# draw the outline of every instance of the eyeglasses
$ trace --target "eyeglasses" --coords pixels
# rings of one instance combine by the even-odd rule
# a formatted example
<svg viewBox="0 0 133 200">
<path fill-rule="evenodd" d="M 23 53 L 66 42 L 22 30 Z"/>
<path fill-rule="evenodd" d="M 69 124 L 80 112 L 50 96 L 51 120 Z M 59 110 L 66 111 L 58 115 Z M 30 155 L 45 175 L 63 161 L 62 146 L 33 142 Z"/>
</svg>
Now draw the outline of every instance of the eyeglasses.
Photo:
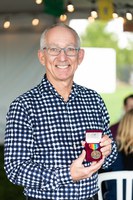
<svg viewBox="0 0 133 200">
<path fill-rule="evenodd" d="M 65 54 L 65 55 L 70 56 L 76 56 L 77 55 L 79 50 L 81 49 L 79 48 L 77 48 L 69 46 L 65 48 L 53 47 L 46 47 L 42 48 L 45 49 L 49 55 L 54 56 L 58 56 L 61 52 L 63 50 Z"/>
</svg>

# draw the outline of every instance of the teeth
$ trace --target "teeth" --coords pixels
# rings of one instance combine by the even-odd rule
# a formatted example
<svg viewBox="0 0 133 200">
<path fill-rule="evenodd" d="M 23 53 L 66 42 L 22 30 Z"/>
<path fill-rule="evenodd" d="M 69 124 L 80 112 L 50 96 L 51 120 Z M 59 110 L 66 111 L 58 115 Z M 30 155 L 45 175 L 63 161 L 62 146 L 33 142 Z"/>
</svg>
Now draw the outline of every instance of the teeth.
<svg viewBox="0 0 133 200">
<path fill-rule="evenodd" d="M 55 66 L 61 69 L 64 69 L 68 67 L 68 65 L 63 66 L 57 65 Z"/>
</svg>

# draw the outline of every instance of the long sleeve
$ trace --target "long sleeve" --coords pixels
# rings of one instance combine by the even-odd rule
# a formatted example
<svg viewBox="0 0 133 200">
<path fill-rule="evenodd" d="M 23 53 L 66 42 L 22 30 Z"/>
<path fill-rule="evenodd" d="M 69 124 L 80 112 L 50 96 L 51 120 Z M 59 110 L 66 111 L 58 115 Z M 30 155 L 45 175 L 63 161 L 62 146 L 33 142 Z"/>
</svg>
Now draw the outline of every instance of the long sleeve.
<svg viewBox="0 0 133 200">
<path fill-rule="evenodd" d="M 44 162 L 40 162 L 36 160 L 34 163 L 34 128 L 31 122 L 30 115 L 18 102 L 12 104 L 8 113 L 7 118 L 7 122 L 5 140 L 5 170 L 9 179 L 12 183 L 26 187 L 34 188 L 39 189 L 50 188 L 54 189 L 59 187 L 59 185 L 72 181 L 70 176 L 70 172 L 69 167 L 63 168 L 62 169 L 56 168 L 46 168 Z"/>
</svg>

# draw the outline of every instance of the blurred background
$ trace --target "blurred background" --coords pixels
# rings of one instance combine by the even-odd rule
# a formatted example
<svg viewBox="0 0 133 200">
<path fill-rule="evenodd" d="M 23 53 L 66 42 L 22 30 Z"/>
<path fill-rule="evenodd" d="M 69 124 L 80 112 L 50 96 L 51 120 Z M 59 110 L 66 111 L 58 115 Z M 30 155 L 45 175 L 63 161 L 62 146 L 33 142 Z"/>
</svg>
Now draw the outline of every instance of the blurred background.
<svg viewBox="0 0 133 200">
<path fill-rule="evenodd" d="M 37 85 L 41 80 L 45 70 L 40 64 L 37 57 L 37 52 L 39 48 L 39 41 L 41 33 L 50 25 L 57 22 L 62 22 L 71 26 L 79 33 L 81 40 L 81 45 L 85 50 L 85 61 L 79 67 L 75 76 L 75 82 L 79 83 L 95 90 L 100 93 L 104 100 L 110 115 L 111 124 L 117 121 L 123 113 L 122 102 L 124 97 L 133 92 L 133 19 L 133 1 L 129 0 L 77 0 L 25 0 L 22 1 L 18 0 L 5 0 L 0 3 L 0 85 L 0 166 L 0 200 L 20 200 L 24 199 L 22 192 L 23 188 L 19 186 L 15 186 L 7 180 L 3 167 L 3 150 L 6 116 L 10 103 L 19 95 Z"/>
</svg>

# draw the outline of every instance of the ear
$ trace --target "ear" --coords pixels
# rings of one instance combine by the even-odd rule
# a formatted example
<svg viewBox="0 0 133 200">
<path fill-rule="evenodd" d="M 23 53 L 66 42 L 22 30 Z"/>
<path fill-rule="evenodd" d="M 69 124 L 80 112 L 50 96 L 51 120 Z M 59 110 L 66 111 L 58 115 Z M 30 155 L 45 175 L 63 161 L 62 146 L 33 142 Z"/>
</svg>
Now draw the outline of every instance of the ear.
<svg viewBox="0 0 133 200">
<path fill-rule="evenodd" d="M 45 61 L 44 52 L 43 54 L 42 50 L 38 50 L 38 58 L 41 64 L 44 65 L 45 65 Z"/>
<path fill-rule="evenodd" d="M 78 55 L 78 64 L 80 65 L 84 57 L 85 51 L 84 53 L 84 49 L 80 49 Z"/>
</svg>

